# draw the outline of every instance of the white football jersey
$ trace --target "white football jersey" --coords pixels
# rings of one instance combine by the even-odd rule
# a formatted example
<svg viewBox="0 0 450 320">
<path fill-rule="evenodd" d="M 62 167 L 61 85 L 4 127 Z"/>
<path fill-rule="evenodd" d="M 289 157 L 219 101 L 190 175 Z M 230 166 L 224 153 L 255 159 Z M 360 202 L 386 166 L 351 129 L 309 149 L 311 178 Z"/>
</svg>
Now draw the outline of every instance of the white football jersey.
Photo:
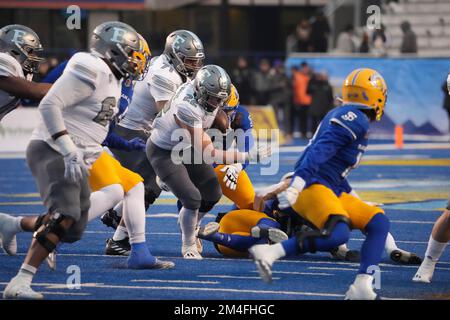
<svg viewBox="0 0 450 320">
<path fill-rule="evenodd" d="M 158 113 L 156 102 L 163 101 L 168 101 L 172 98 L 179 86 L 183 83 L 183 79 L 170 63 L 166 55 L 163 54 L 152 59 L 147 75 L 142 81 L 137 81 L 135 85 L 132 100 L 127 111 L 121 121 L 119 126 L 134 130 L 141 130 L 150 131 L 152 122 Z"/>
<path fill-rule="evenodd" d="M 22 68 L 19 62 L 9 54 L 0 51 L 0 77 L 16 77 L 25 78 Z M 0 120 L 7 114 L 13 110 L 18 106 L 20 99 L 15 97 L 4 91 L 0 90 Z"/>
<path fill-rule="evenodd" d="M 194 82 L 190 81 L 180 86 L 174 96 L 154 120 L 152 132 L 150 138 L 152 142 L 161 148 L 168 150 L 172 150 L 182 139 L 185 148 L 191 146 L 189 135 L 179 133 L 184 130 L 176 130 L 181 129 L 175 120 L 175 117 L 183 123 L 191 127 L 198 128 L 202 128 L 206 130 L 211 127 L 218 111 L 216 108 L 213 112 L 208 112 L 198 104 L 194 97 Z"/>
<path fill-rule="evenodd" d="M 87 154 L 92 154 L 93 161 L 103 150 L 101 145 L 107 136 L 111 119 L 118 113 L 118 104 L 121 93 L 121 81 L 116 78 L 107 64 L 99 57 L 91 53 L 82 52 L 74 55 L 69 61 L 64 71 L 63 75 L 57 81 L 64 81 L 64 73 L 70 73 L 83 81 L 87 82 L 95 88 L 93 94 L 75 106 L 67 106 L 62 110 L 62 114 L 67 131 L 77 146 Z M 44 140 L 59 152 L 42 120 L 40 124 L 34 131 L 31 139 Z M 68 88 L 68 90 L 78 90 L 75 88 Z M 49 90 L 48 95 L 52 94 L 52 89 Z"/>
</svg>

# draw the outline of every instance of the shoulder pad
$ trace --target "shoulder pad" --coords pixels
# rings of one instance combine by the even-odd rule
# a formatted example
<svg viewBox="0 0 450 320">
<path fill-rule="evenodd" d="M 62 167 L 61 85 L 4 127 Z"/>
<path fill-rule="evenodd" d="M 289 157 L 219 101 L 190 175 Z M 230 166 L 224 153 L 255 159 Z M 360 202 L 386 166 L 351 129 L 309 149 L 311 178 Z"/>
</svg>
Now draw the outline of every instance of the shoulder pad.
<svg viewBox="0 0 450 320">
<path fill-rule="evenodd" d="M 202 126 L 202 118 L 201 114 L 199 114 L 191 104 L 184 102 L 182 102 L 178 104 L 177 114 L 176 112 L 176 114 L 177 118 L 185 124 L 191 127 L 201 128 Z"/>
<path fill-rule="evenodd" d="M 366 116 L 360 111 L 356 109 L 352 110 L 346 109 L 341 112 L 337 112 L 334 117 L 330 119 L 330 122 L 339 125 L 344 128 L 350 133 L 354 140 L 363 134 L 365 134 L 368 129 L 368 120 Z"/>
<path fill-rule="evenodd" d="M 104 71 L 102 69 L 104 63 L 99 64 L 99 58 L 87 53 L 77 53 L 70 59 L 66 67 L 65 71 L 70 72 L 82 80 L 85 81 L 94 86 L 96 86 L 99 78 L 99 74 Z"/>
</svg>

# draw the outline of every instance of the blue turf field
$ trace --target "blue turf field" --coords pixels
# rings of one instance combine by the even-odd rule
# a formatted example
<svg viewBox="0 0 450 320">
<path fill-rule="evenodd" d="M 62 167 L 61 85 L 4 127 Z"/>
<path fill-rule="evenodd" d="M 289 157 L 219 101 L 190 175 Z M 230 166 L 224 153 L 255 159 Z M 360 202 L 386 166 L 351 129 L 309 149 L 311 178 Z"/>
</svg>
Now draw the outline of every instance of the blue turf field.
<svg viewBox="0 0 450 320">
<path fill-rule="evenodd" d="M 106 239 L 112 232 L 96 220 L 89 226 L 83 239 L 75 244 L 62 246 L 58 259 L 58 271 L 52 272 L 44 265 L 35 278 L 35 288 L 45 293 L 48 299 L 342 299 L 357 270 L 357 264 L 334 261 L 325 254 L 307 255 L 295 259 L 277 262 L 274 267 L 275 282 L 266 284 L 259 280 L 253 262 L 247 259 L 229 259 L 221 257 L 210 244 L 205 244 L 204 261 L 186 261 L 180 258 L 180 236 L 177 224 L 175 200 L 168 194 L 163 196 L 162 201 L 150 209 L 147 221 L 147 241 L 154 255 L 174 260 L 176 269 L 161 271 L 133 271 L 120 269 L 126 258 L 102 256 Z M 450 149 L 427 150 L 423 149 L 388 150 L 380 146 L 379 150 L 366 152 L 368 162 L 350 174 L 350 180 L 357 191 L 368 199 L 388 203 L 384 208 L 392 223 L 391 231 L 402 248 L 414 251 L 423 256 L 432 225 L 446 204 L 447 195 L 450 191 Z M 387 298 L 421 298 L 450 293 L 450 248 L 444 255 L 436 271 L 432 284 L 417 284 L 410 281 L 418 267 L 395 265 L 385 256 L 382 265 L 382 280 L 380 293 Z M 43 212 L 32 177 L 23 159 L 1 159 L 0 164 L 0 211 L 15 214 L 35 214 Z M 20 255 L 14 258 L 0 253 L 0 293 L 4 288 L 7 282 L 17 271 L 22 262 L 30 240 L 30 234 L 21 234 L 18 238 Z M 290 170 L 298 155 L 298 151 L 281 153 L 279 173 L 273 176 L 258 176 L 258 167 L 250 167 L 249 174 L 257 188 L 279 180 L 282 174 Z M 82 286 L 79 290 L 66 289 L 67 268 L 72 265 L 80 266 Z M 376 162 L 387 158 L 402 159 L 417 159 L 418 163 L 395 165 Z M 355 231 L 349 244 L 350 248 L 359 248 L 364 235 Z M 230 205 L 223 201 L 213 212 L 225 211 Z M 210 216 L 204 222 L 210 221 L 214 217 Z M 428 162 L 434 159 L 439 163 Z"/>
</svg>

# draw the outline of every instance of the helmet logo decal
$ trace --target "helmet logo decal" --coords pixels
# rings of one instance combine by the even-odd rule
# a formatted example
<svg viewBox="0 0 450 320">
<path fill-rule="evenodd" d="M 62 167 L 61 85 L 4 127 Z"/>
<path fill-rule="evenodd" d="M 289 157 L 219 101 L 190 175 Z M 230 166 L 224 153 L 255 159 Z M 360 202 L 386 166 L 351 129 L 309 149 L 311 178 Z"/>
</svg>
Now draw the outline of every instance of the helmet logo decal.
<svg viewBox="0 0 450 320">
<path fill-rule="evenodd" d="M 22 30 L 14 30 L 14 36 L 12 40 L 12 42 L 19 44 L 23 44 L 24 43 L 23 36 L 27 33 Z"/>
<path fill-rule="evenodd" d="M 369 98 L 364 90 L 363 92 L 362 90 L 362 95 L 365 100 L 368 101 L 369 99 Z"/>
<path fill-rule="evenodd" d="M 186 41 L 184 38 L 178 35 L 177 35 L 172 45 L 172 47 L 176 49 L 180 49 L 180 45 Z"/>
<path fill-rule="evenodd" d="M 111 39 L 111 41 L 115 42 L 120 43 L 123 41 L 123 37 L 126 32 L 126 30 L 122 28 L 114 27 L 113 26 L 114 31 L 113 35 Z"/>
</svg>

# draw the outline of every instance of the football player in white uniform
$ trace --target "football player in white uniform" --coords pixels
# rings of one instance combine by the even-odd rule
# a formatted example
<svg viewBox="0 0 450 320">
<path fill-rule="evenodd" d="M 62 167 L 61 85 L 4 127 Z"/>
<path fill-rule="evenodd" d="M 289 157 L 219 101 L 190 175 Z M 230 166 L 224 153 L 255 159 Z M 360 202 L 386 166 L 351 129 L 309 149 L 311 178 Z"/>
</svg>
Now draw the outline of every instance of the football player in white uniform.
<svg viewBox="0 0 450 320">
<path fill-rule="evenodd" d="M 196 244 L 195 229 L 198 222 L 220 199 L 222 192 L 213 168 L 211 164 L 215 159 L 215 163 L 228 163 L 252 161 L 261 156 L 267 156 L 271 149 L 264 146 L 249 153 L 234 151 L 226 151 L 214 148 L 211 138 L 204 131 L 212 126 L 218 110 L 229 100 L 231 89 L 231 82 L 229 76 L 221 67 L 214 65 L 208 65 L 199 70 L 194 80 L 186 83 L 179 88 L 174 96 L 154 120 L 152 132 L 147 144 L 147 155 L 157 175 L 181 202 L 182 206 L 180 213 L 179 220 L 182 233 L 182 254 L 185 259 L 202 259 Z"/>
<path fill-rule="evenodd" d="M 31 29 L 25 26 L 16 24 L 6 26 L 0 29 L 0 121 L 10 112 L 18 106 L 21 98 L 34 100 L 38 101 L 42 99 L 50 88 L 51 84 L 37 83 L 31 81 L 33 74 L 37 72 L 40 64 L 43 60 L 38 55 L 43 49 L 38 35 Z"/>
<path fill-rule="evenodd" d="M 142 48 L 139 36 L 133 28 L 121 22 L 107 22 L 97 26 L 93 32 L 90 53 L 77 53 L 70 60 L 63 74 L 55 83 L 39 105 L 42 121 L 33 134 L 27 150 L 27 162 L 35 178 L 48 213 L 36 220 L 34 237 L 25 260 L 18 273 L 9 283 L 3 293 L 4 298 L 17 298 L 42 299 L 43 295 L 32 290 L 31 282 L 39 266 L 60 241 L 73 242 L 80 239 L 86 226 L 90 204 L 89 199 L 91 191 L 88 181 L 88 168 L 103 152 L 101 145 L 107 135 L 110 121 L 118 111 L 117 103 L 120 99 L 121 79 L 128 76 L 139 78 L 140 61 L 136 61 L 136 53 L 140 53 Z M 151 265 L 157 260 L 151 255 L 145 243 L 145 226 L 127 221 L 127 227 L 134 238 L 132 242 L 133 250 L 139 252 L 140 263 Z M 5 240 L 5 226 L 12 223 L 3 217 L 0 232 Z M 17 223 L 15 227 L 20 231 L 21 225 Z M 17 217 L 12 222 L 19 222 Z"/>
<path fill-rule="evenodd" d="M 150 134 L 153 120 L 167 102 L 171 99 L 178 87 L 191 78 L 203 64 L 204 56 L 205 58 L 202 42 L 194 33 L 186 30 L 176 30 L 167 37 L 163 54 L 152 59 L 148 72 L 143 80 L 136 83 L 131 102 L 124 116 L 114 129 L 114 133 L 127 140 L 138 138 L 147 140 Z M 141 175 L 144 180 L 146 209 L 160 196 L 161 190 L 156 182 L 156 175 L 144 152 L 137 151 L 129 152 L 122 150 L 109 148 L 123 166 Z M 112 239 L 108 239 L 105 252 L 112 255 L 126 253 L 129 246 L 125 227 L 122 222 L 118 227 Z M 121 204 L 114 209 L 107 212 L 101 219 L 109 226 L 114 227 L 118 224 L 113 221 L 122 215 Z"/>
</svg>

